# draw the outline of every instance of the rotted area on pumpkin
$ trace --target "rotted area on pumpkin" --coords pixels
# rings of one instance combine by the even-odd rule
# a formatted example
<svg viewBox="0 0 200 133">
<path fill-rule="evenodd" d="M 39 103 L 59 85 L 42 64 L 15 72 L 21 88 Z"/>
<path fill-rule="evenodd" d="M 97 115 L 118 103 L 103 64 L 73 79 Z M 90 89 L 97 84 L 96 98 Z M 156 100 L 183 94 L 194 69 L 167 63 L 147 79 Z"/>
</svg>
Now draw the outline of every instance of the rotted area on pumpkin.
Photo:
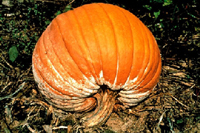
<svg viewBox="0 0 200 133">
<path fill-rule="evenodd" d="M 102 85 L 101 88 L 98 93 L 94 95 L 97 101 L 97 105 L 95 109 L 94 110 L 87 113 L 80 119 L 80 123 L 84 128 L 97 127 L 104 124 L 107 121 L 111 114 L 113 110 L 116 100 L 116 99 L 118 92 L 110 90 L 106 85 Z"/>
</svg>

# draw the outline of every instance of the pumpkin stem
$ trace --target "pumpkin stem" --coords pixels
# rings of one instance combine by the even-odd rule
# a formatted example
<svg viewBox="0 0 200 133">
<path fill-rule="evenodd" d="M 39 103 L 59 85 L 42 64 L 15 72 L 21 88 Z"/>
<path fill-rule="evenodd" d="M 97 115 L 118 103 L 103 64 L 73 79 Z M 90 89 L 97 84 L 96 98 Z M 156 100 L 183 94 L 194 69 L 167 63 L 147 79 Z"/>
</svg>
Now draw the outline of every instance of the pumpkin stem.
<svg viewBox="0 0 200 133">
<path fill-rule="evenodd" d="M 96 98 L 97 102 L 97 106 L 93 112 L 88 112 L 83 118 L 82 117 L 80 122 L 82 123 L 83 127 L 87 128 L 90 127 L 99 126 L 104 124 L 110 116 L 113 110 L 113 108 L 115 104 L 115 100 L 116 96 L 117 96 L 115 92 L 108 89 L 108 88 L 106 89 L 101 89 L 99 93 L 95 94 L 94 97 Z"/>
</svg>

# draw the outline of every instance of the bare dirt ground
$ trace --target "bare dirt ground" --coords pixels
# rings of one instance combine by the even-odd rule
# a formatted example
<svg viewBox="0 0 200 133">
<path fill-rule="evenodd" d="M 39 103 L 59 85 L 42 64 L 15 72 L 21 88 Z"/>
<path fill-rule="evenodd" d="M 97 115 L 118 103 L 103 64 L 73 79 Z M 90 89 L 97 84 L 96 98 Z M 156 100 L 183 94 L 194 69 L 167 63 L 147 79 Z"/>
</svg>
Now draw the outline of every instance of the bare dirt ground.
<svg viewBox="0 0 200 133">
<path fill-rule="evenodd" d="M 31 55 L 26 58 L 19 58 L 27 60 L 21 61 L 17 60 L 19 63 L 12 63 L 9 59 L 8 51 L 4 45 L 6 41 L 9 42 L 11 38 L 7 32 L 2 30 L 1 34 L 3 37 L 4 41 L 1 41 L 0 56 L 0 132 L 11 133 L 30 133 L 28 132 L 37 133 L 61 133 L 65 132 L 69 133 L 73 132 L 77 133 L 86 132 L 125 133 L 141 132 L 152 133 L 170 133 L 168 132 L 177 133 L 183 132 L 186 133 L 200 133 L 200 102 L 199 67 L 200 62 L 199 49 L 196 45 L 191 45 L 191 39 L 195 42 L 199 42 L 200 34 L 197 26 L 197 31 L 192 34 L 193 30 L 185 30 L 185 34 L 181 33 L 180 35 L 174 36 L 177 33 L 169 33 L 173 35 L 158 39 L 162 55 L 162 72 L 160 77 L 160 81 L 155 89 L 149 97 L 137 105 L 129 109 L 124 110 L 116 107 L 107 122 L 102 126 L 97 128 L 83 129 L 80 127 L 74 126 L 78 124 L 80 114 L 69 112 L 65 112 L 54 107 L 48 104 L 38 90 L 32 74 L 31 61 Z M 194 23 L 198 25 L 200 16 L 199 16 L 194 20 L 198 19 Z M 21 56 L 25 56 L 22 53 Z M 22 67 L 25 63 L 26 65 Z"/>
</svg>

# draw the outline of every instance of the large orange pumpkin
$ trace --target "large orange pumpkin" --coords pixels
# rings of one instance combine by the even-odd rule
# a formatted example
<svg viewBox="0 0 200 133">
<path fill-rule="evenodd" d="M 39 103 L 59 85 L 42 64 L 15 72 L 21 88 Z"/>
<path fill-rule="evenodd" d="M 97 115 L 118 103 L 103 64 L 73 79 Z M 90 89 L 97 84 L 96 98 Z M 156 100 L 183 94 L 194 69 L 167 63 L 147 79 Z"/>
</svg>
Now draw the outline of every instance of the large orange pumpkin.
<svg viewBox="0 0 200 133">
<path fill-rule="evenodd" d="M 128 11 L 117 6 L 109 4 L 97 3 L 92 4 L 87 4 L 57 16 L 51 23 L 43 33 L 36 45 L 33 54 L 33 73 L 36 81 L 42 94 L 44 94 L 49 102 L 55 106 L 63 109 L 67 111 L 89 111 L 95 108 L 94 112 L 89 112 L 87 116 L 81 119 L 83 126 L 90 127 L 104 123 L 109 117 L 117 98 L 126 108 L 134 105 L 146 98 L 157 84 L 161 70 L 161 60 L 159 48 L 154 37 L 147 27 L 135 16 Z"/>
</svg>

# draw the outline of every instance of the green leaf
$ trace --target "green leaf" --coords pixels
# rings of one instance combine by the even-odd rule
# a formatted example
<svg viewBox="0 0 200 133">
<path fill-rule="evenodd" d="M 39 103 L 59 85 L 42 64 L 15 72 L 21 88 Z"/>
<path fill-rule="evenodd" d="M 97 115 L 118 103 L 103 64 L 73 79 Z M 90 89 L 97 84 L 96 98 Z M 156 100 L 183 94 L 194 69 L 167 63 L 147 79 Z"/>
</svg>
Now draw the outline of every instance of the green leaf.
<svg viewBox="0 0 200 133">
<path fill-rule="evenodd" d="M 179 121 L 178 119 L 176 123 L 179 124 L 183 123 L 184 122 L 183 119 L 179 119 Z"/>
<path fill-rule="evenodd" d="M 46 20 L 45 23 L 45 25 L 48 25 L 52 22 L 50 20 Z"/>
<path fill-rule="evenodd" d="M 18 54 L 19 54 L 16 46 L 12 46 L 9 50 L 8 55 L 9 53 L 9 60 L 13 62 L 15 61 L 18 56 Z"/>
<path fill-rule="evenodd" d="M 61 11 L 57 11 L 56 14 L 56 16 L 62 13 Z"/>
<path fill-rule="evenodd" d="M 173 1 L 171 0 L 164 0 L 163 6 L 167 6 L 173 3 Z"/>
<path fill-rule="evenodd" d="M 160 14 L 160 9 L 158 12 L 154 12 L 154 15 L 156 19 L 157 19 Z"/>
<path fill-rule="evenodd" d="M 71 5 L 67 5 L 64 10 L 63 12 L 67 12 L 67 11 L 71 10 L 72 6 L 71 8 Z"/>
<path fill-rule="evenodd" d="M 143 7 L 149 10 L 151 10 L 153 8 L 149 5 L 143 5 Z"/>
</svg>

